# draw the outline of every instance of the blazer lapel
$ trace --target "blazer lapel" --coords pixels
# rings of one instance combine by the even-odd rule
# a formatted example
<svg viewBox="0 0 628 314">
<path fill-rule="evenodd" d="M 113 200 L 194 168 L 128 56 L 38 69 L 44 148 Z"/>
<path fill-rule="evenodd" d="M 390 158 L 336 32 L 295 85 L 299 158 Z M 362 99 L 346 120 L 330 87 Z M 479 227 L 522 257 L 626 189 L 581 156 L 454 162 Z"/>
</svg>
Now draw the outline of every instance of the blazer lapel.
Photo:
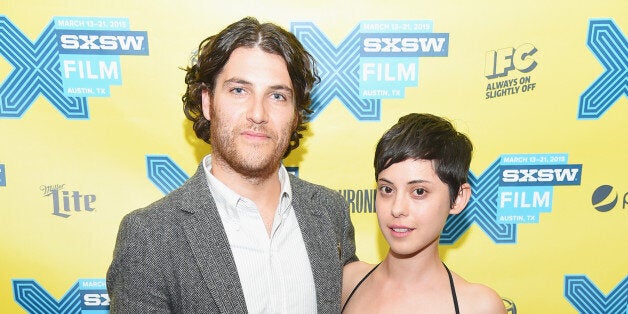
<svg viewBox="0 0 628 314">
<path fill-rule="evenodd" d="M 301 231 L 309 257 L 316 290 L 318 313 L 333 313 L 338 312 L 340 305 L 341 266 L 337 241 L 332 230 L 330 218 L 325 213 L 323 209 L 317 207 L 315 201 L 311 201 L 316 197 L 316 192 L 306 188 L 298 178 L 290 176 L 293 192 L 293 206 Z"/>
<path fill-rule="evenodd" d="M 224 228 L 208 186 L 202 163 L 196 172 L 187 183 L 189 186 L 186 199 L 188 203 L 183 209 L 193 214 L 184 222 L 184 229 L 202 276 L 214 299 L 219 308 L 221 313 L 246 313 L 247 309 L 242 288 L 233 256 Z"/>
</svg>

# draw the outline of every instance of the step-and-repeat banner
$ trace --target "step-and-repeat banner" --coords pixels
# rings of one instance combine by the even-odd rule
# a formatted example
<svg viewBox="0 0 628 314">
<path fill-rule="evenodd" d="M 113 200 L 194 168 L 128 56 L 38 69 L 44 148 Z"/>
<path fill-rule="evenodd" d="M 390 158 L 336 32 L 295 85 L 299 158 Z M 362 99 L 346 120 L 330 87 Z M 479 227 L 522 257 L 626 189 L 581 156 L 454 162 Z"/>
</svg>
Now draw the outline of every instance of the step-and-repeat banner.
<svg viewBox="0 0 628 314">
<path fill-rule="evenodd" d="M 373 264 L 381 260 L 388 249 L 378 229 L 374 205 L 375 186 L 372 163 L 376 140 L 400 117 L 411 112 L 426 112 L 448 117 L 473 140 L 475 149 L 469 177 L 473 188 L 472 200 L 460 215 L 450 217 L 441 236 L 441 254 L 445 262 L 469 281 L 485 283 L 495 289 L 514 313 L 626 313 L 628 298 L 628 96 L 628 8 L 625 0 L 580 2 L 448 1 L 349 1 L 330 3 L 323 1 L 254 1 L 229 4 L 213 1 L 4 1 L 0 3 L 0 265 L 0 313 L 107 313 L 109 300 L 104 282 L 121 216 L 158 199 L 181 184 L 211 149 L 195 137 L 181 110 L 185 68 L 200 40 L 247 15 L 282 25 L 295 34 L 318 61 L 322 82 L 315 90 L 314 114 L 304 142 L 284 163 L 299 177 L 334 188 L 346 198 L 356 231 L 358 257 Z"/>
</svg>

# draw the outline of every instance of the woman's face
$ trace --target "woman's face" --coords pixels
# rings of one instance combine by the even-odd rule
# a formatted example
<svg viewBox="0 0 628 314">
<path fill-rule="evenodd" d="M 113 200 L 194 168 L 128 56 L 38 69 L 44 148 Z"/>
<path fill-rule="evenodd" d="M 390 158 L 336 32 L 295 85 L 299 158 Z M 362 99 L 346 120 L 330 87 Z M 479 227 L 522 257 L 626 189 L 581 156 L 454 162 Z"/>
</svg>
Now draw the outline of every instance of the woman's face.
<svg viewBox="0 0 628 314">
<path fill-rule="evenodd" d="M 451 206 L 448 185 L 441 181 L 435 171 L 433 160 L 407 159 L 403 161 L 393 164 L 379 173 L 377 180 L 376 208 L 380 228 L 392 251 L 397 254 L 404 255 L 411 255 L 422 251 L 429 247 L 437 249 L 439 236 L 450 213 L 455 214 L 464 208 L 466 200 L 460 209 L 458 200 Z M 469 189 L 469 185 L 465 184 L 463 188 Z"/>
</svg>

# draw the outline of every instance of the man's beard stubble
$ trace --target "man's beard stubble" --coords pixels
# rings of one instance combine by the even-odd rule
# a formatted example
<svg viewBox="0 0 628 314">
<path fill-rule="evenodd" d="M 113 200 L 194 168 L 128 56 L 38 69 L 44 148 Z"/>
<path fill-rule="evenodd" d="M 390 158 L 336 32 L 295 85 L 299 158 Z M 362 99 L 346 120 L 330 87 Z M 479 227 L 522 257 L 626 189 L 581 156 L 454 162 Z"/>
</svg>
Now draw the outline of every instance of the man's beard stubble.
<svg viewBox="0 0 628 314">
<path fill-rule="evenodd" d="M 250 130 L 261 131 L 269 135 L 273 144 L 277 141 L 283 142 L 277 144 L 277 149 L 266 153 L 255 150 L 255 146 L 241 147 L 246 145 L 236 141 L 242 130 L 238 128 L 227 131 L 221 130 L 217 127 L 211 131 L 212 159 L 219 163 L 225 171 L 232 171 L 248 179 L 264 179 L 269 177 L 277 171 L 284 153 L 289 145 L 289 137 L 283 137 L 283 141 L 278 134 L 272 133 L 269 134 L 267 128 L 259 127 L 246 127 Z M 261 146 L 259 150 L 268 150 L 267 147 Z"/>
</svg>

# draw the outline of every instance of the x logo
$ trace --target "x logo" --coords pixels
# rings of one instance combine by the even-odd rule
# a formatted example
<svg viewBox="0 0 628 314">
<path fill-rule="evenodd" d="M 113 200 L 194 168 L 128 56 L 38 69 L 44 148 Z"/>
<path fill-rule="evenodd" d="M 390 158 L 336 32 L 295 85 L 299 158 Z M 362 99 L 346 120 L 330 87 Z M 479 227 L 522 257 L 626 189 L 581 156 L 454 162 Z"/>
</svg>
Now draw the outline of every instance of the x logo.
<svg viewBox="0 0 628 314">
<path fill-rule="evenodd" d="M 500 176 L 499 171 L 499 158 L 488 167 L 483 174 L 477 177 L 470 171 L 469 174 L 469 181 L 472 191 L 472 196 L 466 208 L 459 214 L 449 216 L 441 235 L 440 243 L 445 244 L 454 244 L 470 226 L 475 222 L 495 243 L 512 244 L 516 243 L 517 228 L 517 224 L 504 224 L 496 222 L 497 210 L 497 199 Z"/>
<path fill-rule="evenodd" d="M 595 19 L 590 21 L 588 30 L 587 45 L 592 52 L 604 67 L 606 71 L 587 88 L 580 98 L 578 114 L 578 119 L 598 119 L 603 114 L 622 96 L 628 96 L 628 41 L 613 20 L 607 19 Z"/>
<path fill-rule="evenodd" d="M 581 313 L 610 313 L 624 314 L 628 312 L 628 277 L 626 277 L 606 296 L 584 275 L 566 275 L 564 285 L 564 297 Z"/>
<path fill-rule="evenodd" d="M 321 81 L 312 91 L 312 111 L 311 120 L 315 119 L 336 96 L 346 108 L 360 121 L 381 121 L 381 99 L 361 99 L 359 92 L 360 50 L 360 41 L 359 28 L 357 27 L 347 36 L 340 45 L 336 48 L 312 22 L 296 22 L 291 24 L 291 30 L 304 46 L 312 55 L 317 62 L 319 74 Z"/>
<path fill-rule="evenodd" d="M 56 35 L 53 22 L 49 23 L 36 41 L 32 42 L 4 16 L 0 16 L 0 54 L 14 67 L 0 88 L 0 118 L 20 118 L 37 98 L 41 94 L 68 119 L 89 119 L 87 97 L 68 97 L 64 95 L 63 85 L 59 70 L 59 55 L 57 49 Z"/>
<path fill-rule="evenodd" d="M 146 157 L 147 171 L 148 177 L 151 182 L 157 186 L 157 187 L 162 193 L 167 194 L 182 185 L 189 177 L 170 157 L 161 155 L 147 155 Z"/>
<path fill-rule="evenodd" d="M 81 307 L 79 287 L 78 283 L 74 284 L 59 301 L 56 300 L 34 280 L 13 280 L 13 289 L 15 301 L 29 313 L 34 314 L 45 314 L 49 313 L 70 314 L 78 313 Z"/>
</svg>

